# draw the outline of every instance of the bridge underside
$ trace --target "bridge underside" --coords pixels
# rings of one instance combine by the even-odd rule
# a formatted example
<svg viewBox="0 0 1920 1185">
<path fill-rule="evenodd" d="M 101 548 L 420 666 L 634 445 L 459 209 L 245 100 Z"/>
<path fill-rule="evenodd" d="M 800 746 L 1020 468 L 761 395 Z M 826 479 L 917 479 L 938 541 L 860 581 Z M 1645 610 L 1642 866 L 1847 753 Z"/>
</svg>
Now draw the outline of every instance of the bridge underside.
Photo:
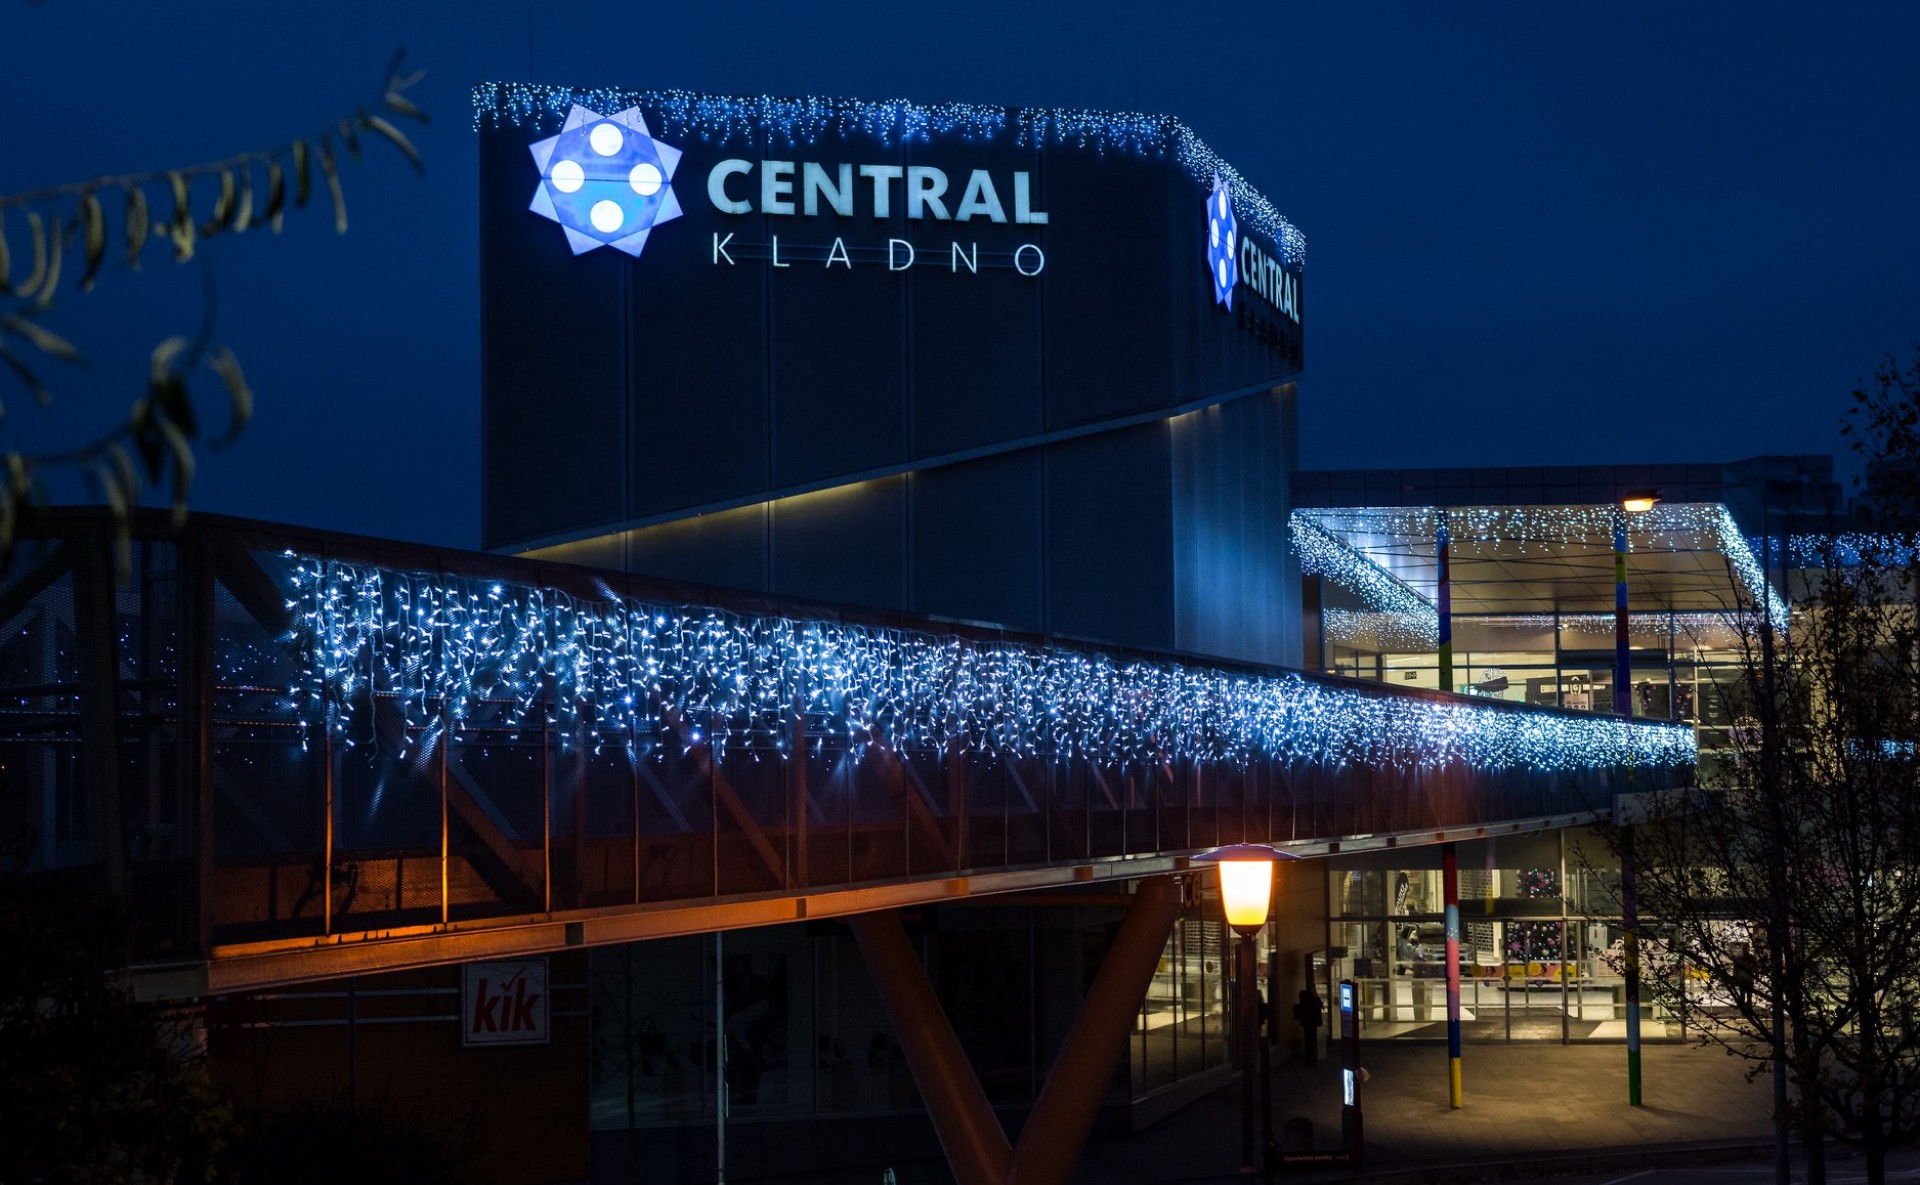
<svg viewBox="0 0 1920 1185">
<path fill-rule="evenodd" d="M 1669 759 L 1632 768 L 1632 749 L 1593 758 L 1593 726 L 1602 722 L 1266 671 L 1200 669 L 1170 656 L 1107 656 L 999 633 L 736 599 L 577 569 L 205 519 L 176 536 L 159 519 L 136 519 L 130 579 L 116 578 L 112 526 L 101 514 L 58 517 L 16 557 L 0 595 L 0 683 L 9 704 L 0 728 L 0 824 L 27 837 L 33 868 L 101 879 L 134 907 L 137 978 L 148 995 L 202 995 L 357 973 L 872 911 L 962 897 L 1156 876 L 1217 845 L 1257 840 L 1300 851 L 1454 838 L 1585 820 L 1623 788 L 1669 785 L 1685 768 Z M 1582 760 L 1504 760 L 1489 767 L 1422 743 L 1423 711 L 1451 734 L 1482 717 L 1517 737 L 1564 731 L 1589 748 Z M 1290 711 L 1307 700 L 1356 741 L 1298 745 L 1226 700 L 1242 693 Z M 976 730 L 912 706 L 901 671 L 938 660 L 943 689 L 964 681 Z M 667 619 L 636 601 L 690 606 L 677 651 L 640 650 L 636 630 Z M 1096 679 L 1127 711 L 1060 698 L 1062 672 Z M 358 618 L 336 612 L 340 589 L 304 574 L 352 567 Z M 856 711 L 860 677 L 891 680 L 887 707 Z M 785 673 L 802 659 L 837 666 L 814 686 Z M 791 639 L 772 659 L 737 642 L 748 634 Z M 463 593 L 510 607 L 478 627 Z M 624 661 L 624 684 L 582 671 L 584 663 Z M 1044 674 L 1056 700 L 1017 705 Z M 715 643 L 714 622 L 748 623 Z"/>
<path fill-rule="evenodd" d="M 205 960 L 180 963 L 151 963 L 135 969 L 135 991 L 148 998 L 183 998 L 248 991 L 334 977 L 422 967 L 854 915 L 1003 895 L 1152 878 L 1185 871 L 1191 861 L 1184 854 L 1135 856 L 958 875 L 941 875 L 813 892 L 778 891 L 681 903 L 631 903 L 441 924 L 432 923 L 215 945 Z M 1484 825 L 1287 844 L 1286 849 L 1303 857 L 1479 838 L 1582 825 L 1598 819 L 1600 812 L 1584 811 Z"/>
</svg>

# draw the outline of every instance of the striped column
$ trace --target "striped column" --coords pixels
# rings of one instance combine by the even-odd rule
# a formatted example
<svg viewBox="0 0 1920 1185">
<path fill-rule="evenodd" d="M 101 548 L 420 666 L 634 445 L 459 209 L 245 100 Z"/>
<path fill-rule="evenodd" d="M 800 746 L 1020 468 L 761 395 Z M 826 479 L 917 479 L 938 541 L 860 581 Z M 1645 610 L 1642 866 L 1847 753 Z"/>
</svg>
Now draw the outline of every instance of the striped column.
<svg viewBox="0 0 1920 1185">
<path fill-rule="evenodd" d="M 1634 839 L 1634 827 L 1630 824 L 1623 828 L 1621 851 L 1621 892 L 1624 938 L 1625 1009 L 1629 1104 L 1637 1107 L 1642 1105 L 1639 942 Z"/>
<path fill-rule="evenodd" d="M 1631 718 L 1632 712 L 1627 570 L 1626 511 L 1616 509 L 1614 527 L 1615 609 L 1615 641 L 1614 712 L 1620 716 Z"/>
<path fill-rule="evenodd" d="M 1437 592 L 1439 686 L 1442 691 L 1454 691 L 1452 651 L 1449 537 L 1443 510 L 1442 520 L 1437 530 L 1436 542 L 1438 567 Z"/>
<path fill-rule="evenodd" d="M 1449 1100 L 1451 1109 L 1463 1108 L 1460 971 L 1461 924 L 1460 919 L 1458 880 L 1455 845 L 1450 842 L 1442 845 L 1445 940 L 1447 1025 L 1449 1062 Z"/>
</svg>

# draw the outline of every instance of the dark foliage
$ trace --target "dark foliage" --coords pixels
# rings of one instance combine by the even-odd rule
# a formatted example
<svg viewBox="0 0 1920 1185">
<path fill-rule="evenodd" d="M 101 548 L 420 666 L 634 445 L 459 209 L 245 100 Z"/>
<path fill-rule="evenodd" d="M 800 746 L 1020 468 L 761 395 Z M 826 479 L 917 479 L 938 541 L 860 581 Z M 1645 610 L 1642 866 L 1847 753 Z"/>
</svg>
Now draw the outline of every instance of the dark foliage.
<svg viewBox="0 0 1920 1185">
<path fill-rule="evenodd" d="M 0 1114 L 8 1131 L 0 1177 L 8 1185 L 71 1182 L 183 1182 L 211 1180 L 238 1130 L 234 1118 L 213 1087 L 188 1026 L 159 1007 L 134 1001 L 118 969 L 124 962 L 126 919 L 121 907 L 83 883 L 6 868 L 0 874 L 0 1024 Z"/>
<path fill-rule="evenodd" d="M 458 1185 L 472 1179 L 480 1149 L 480 1132 L 474 1121 L 443 1124 L 419 1120 L 396 1107 L 376 1102 L 354 1110 L 342 1105 L 318 1105 L 248 1115 L 243 1135 L 230 1155 L 231 1180 L 248 1185 L 263 1183 L 279 1185 Z"/>
</svg>

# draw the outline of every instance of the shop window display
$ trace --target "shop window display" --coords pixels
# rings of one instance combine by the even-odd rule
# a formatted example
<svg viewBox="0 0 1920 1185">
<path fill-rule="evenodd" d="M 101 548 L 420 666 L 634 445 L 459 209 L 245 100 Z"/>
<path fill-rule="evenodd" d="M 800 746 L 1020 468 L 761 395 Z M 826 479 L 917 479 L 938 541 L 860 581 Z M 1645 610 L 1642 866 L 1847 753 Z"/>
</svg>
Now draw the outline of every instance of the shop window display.
<svg viewBox="0 0 1920 1185">
<path fill-rule="evenodd" d="M 728 1115 L 740 1119 L 911 1113 L 923 1108 L 905 1053 L 858 944 L 843 924 L 827 921 L 727 932 L 718 949 L 725 1013 L 716 1025 L 714 935 L 596 948 L 590 961 L 591 1069 L 589 1098 L 593 1128 L 614 1131 L 712 1121 L 718 1108 L 722 1039 Z M 1116 906 L 1029 908 L 969 906 L 926 912 L 909 925 L 909 936 L 991 1102 L 1016 1106 L 1030 1103 L 1057 1055 L 1122 914 Z M 1227 1064 L 1229 1037 L 1226 929 L 1198 902 L 1177 922 L 1114 1088 L 1115 1099 L 1148 1091 Z"/>
<path fill-rule="evenodd" d="M 1137 1096 L 1201 1072 L 1227 1063 L 1229 1035 L 1226 928 L 1202 915 L 1204 903 L 1175 923 L 1141 1009 L 1132 1043 L 1135 1048 L 1133 1086 Z"/>
<path fill-rule="evenodd" d="M 1529 1040 L 1614 1041 L 1625 1039 L 1624 979 L 1620 971 L 1621 933 L 1617 919 L 1617 866 L 1609 866 L 1597 836 L 1580 833 L 1545 832 L 1458 845 L 1459 890 L 1462 907 L 1460 966 L 1463 1035 L 1470 1042 Z M 1425 848 L 1335 858 L 1330 872 L 1329 979 L 1355 979 L 1369 1039 L 1444 1040 L 1446 1019 L 1444 906 L 1439 868 L 1382 868 L 1387 861 L 1440 863 L 1438 848 Z M 1648 1000 L 1643 1008 L 1643 1037 L 1648 1040 L 1679 1039 L 1686 1016 Z"/>
</svg>

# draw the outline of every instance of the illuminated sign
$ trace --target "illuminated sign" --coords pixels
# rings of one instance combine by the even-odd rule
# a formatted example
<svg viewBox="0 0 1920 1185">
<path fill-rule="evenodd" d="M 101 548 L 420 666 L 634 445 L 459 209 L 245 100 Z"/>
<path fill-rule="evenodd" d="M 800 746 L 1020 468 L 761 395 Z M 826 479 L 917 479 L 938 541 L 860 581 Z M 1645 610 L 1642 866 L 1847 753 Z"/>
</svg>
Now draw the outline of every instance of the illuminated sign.
<svg viewBox="0 0 1920 1185">
<path fill-rule="evenodd" d="M 1238 277 L 1236 249 L 1238 244 L 1238 230 L 1227 185 L 1216 175 L 1213 188 L 1207 199 L 1208 240 L 1206 259 L 1215 301 L 1231 311 L 1233 291 Z"/>
<path fill-rule="evenodd" d="M 653 138 L 638 107 L 630 107 L 609 117 L 574 104 L 559 135 L 535 142 L 530 149 L 542 176 L 529 209 L 561 224 L 575 255 L 606 245 L 638 257 L 652 228 L 682 214 L 670 181 L 682 155 L 679 149 Z"/>
<path fill-rule="evenodd" d="M 1024 466 L 1036 433 L 1102 434 L 1121 419 L 1283 393 L 1234 413 L 1282 432 L 1293 410 L 1284 386 L 1303 369 L 1304 331 L 1249 284 L 1247 239 L 1288 270 L 1304 311 L 1306 239 L 1254 185 L 1180 120 L 1164 115 L 1084 109 L 513 82 L 476 86 L 480 336 L 486 382 L 487 544 L 515 548 L 681 519 L 692 507 L 742 507 L 937 463 L 954 483 L 974 481 L 971 458 L 1017 452 Z M 560 484 L 544 466 L 522 464 L 526 451 L 581 460 Z M 908 523 L 946 511 L 945 491 L 903 503 Z M 857 600 L 870 568 L 865 558 L 832 585 Z M 596 228 L 592 210 L 602 200 L 620 205 L 617 229 Z M 649 150 L 662 183 L 632 172 Z M 992 610 L 1001 617 L 1027 613 L 1021 598 Z M 1228 213 L 1211 260 L 1213 219 Z M 977 496 L 950 484 L 956 506 Z"/>
<path fill-rule="evenodd" d="M 1242 238 L 1240 245 L 1239 270 L 1240 280 L 1266 300 L 1276 311 L 1299 323 L 1297 277 L 1287 271 L 1282 263 L 1270 256 L 1251 238 Z"/>
<path fill-rule="evenodd" d="M 1354 1010 L 1354 985 L 1348 982 L 1342 982 L 1339 986 L 1339 1003 L 1340 1011 L 1344 1014 L 1351 1014 Z"/>
<path fill-rule="evenodd" d="M 886 220 L 894 213 L 896 191 L 906 219 L 928 219 L 964 222 L 977 218 L 1004 224 L 1011 220 L 988 169 L 973 169 L 957 202 L 951 205 L 949 174 L 938 167 L 867 163 L 856 166 L 850 163 L 835 164 L 730 158 L 717 163 L 708 175 L 707 193 L 715 208 L 724 213 L 818 216 L 824 210 L 845 218 L 855 217 L 857 204 L 872 218 Z M 1011 174 L 1012 223 L 1046 224 L 1049 215 L 1034 208 L 1030 172 L 1017 170 Z M 758 168 L 757 187 L 751 177 Z"/>
<path fill-rule="evenodd" d="M 1204 256 L 1214 302 L 1231 312 L 1234 308 L 1234 289 L 1244 284 L 1262 298 L 1276 316 L 1272 318 L 1241 304 L 1240 323 L 1268 342 L 1285 340 L 1289 331 L 1278 324 L 1283 320 L 1299 325 L 1298 278 L 1279 260 L 1268 254 L 1251 236 L 1240 234 L 1228 185 L 1216 174 L 1206 200 L 1206 239 Z"/>
<path fill-rule="evenodd" d="M 1343 1101 L 1345 1106 L 1350 1107 L 1355 1106 L 1355 1071 L 1351 1069 L 1342 1069 Z"/>
<path fill-rule="evenodd" d="M 1240 235 L 1228 187 L 1218 175 L 1206 200 L 1207 228 L 1205 259 L 1215 303 L 1232 311 L 1234 289 L 1242 283 L 1264 299 L 1277 313 L 1299 324 L 1298 277 L 1287 270 L 1283 262 L 1266 253 L 1252 237 Z"/>
<path fill-rule="evenodd" d="M 926 165 L 726 158 L 710 167 L 704 192 L 717 214 L 851 219 L 862 215 L 884 222 L 898 215 L 911 221 L 1045 226 L 1050 215 L 1037 207 L 1032 172 L 1014 169 L 997 181 L 991 170 L 974 168 L 960 181 L 942 168 Z M 682 150 L 653 137 L 637 105 L 607 117 L 577 104 L 571 107 L 560 134 L 530 145 L 541 176 L 529 209 L 561 224 L 575 255 L 606 245 L 638 257 L 653 227 L 683 214 L 671 184 Z M 778 234 L 765 243 L 735 242 L 738 231 L 712 232 L 711 261 L 715 267 L 733 267 L 743 258 L 762 259 L 775 269 L 803 262 L 827 268 L 883 267 L 892 273 L 943 262 L 951 273 L 979 273 L 982 257 L 979 241 L 955 239 L 944 254 L 893 236 L 883 244 L 849 243 L 839 234 L 829 244 L 782 248 Z M 989 252 L 986 259 L 1032 278 L 1043 272 L 1047 257 L 1038 243 L 1024 241 L 1011 252 Z"/>
<path fill-rule="evenodd" d="M 465 964 L 463 968 L 462 1019 L 462 1044 L 468 1046 L 545 1044 L 549 1041 L 550 1019 L 548 965 L 545 958 Z"/>
</svg>

